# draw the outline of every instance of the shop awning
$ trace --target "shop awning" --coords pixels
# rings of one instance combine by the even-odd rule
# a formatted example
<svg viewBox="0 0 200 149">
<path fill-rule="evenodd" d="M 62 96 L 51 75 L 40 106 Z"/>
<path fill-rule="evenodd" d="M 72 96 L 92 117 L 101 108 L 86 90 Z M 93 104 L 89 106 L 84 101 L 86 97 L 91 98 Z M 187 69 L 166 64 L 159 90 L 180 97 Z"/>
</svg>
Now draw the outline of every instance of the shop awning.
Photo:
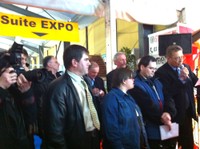
<svg viewBox="0 0 200 149">
<path fill-rule="evenodd" d="M 170 0 L 166 1 L 160 0 L 122 0 L 115 0 L 115 2 L 116 18 L 117 18 L 129 21 L 134 21 L 139 22 L 144 24 L 161 25 L 167 25 L 175 23 L 178 19 L 176 9 L 176 3 L 174 3 L 178 0 Z M 105 0 L 50 0 L 44 0 L 40 1 L 26 0 L 27 1 L 21 0 L 2 0 L 3 3 L 18 4 L 46 9 L 54 10 L 64 12 L 83 15 L 91 15 L 100 17 L 104 17 L 105 15 Z"/>
</svg>

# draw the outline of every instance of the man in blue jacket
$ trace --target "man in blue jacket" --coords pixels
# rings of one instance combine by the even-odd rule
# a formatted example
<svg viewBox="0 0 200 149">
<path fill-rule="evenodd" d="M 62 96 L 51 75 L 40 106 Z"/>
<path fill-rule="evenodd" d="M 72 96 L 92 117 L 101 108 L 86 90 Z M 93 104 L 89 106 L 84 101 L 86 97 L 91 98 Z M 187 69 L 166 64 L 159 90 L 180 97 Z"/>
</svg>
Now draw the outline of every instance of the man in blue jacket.
<svg viewBox="0 0 200 149">
<path fill-rule="evenodd" d="M 159 127 L 161 125 L 165 125 L 169 127 L 170 130 L 171 128 L 171 118 L 175 115 L 176 111 L 175 110 L 173 106 L 173 102 L 168 99 L 164 98 L 163 91 L 163 87 L 160 81 L 156 78 L 154 78 L 154 76 L 156 69 L 156 60 L 154 57 L 150 56 L 145 56 L 143 57 L 142 57 L 138 65 L 138 69 L 137 74 L 135 78 L 135 88 L 134 88 L 129 91 L 132 96 L 133 96 L 140 108 L 142 112 L 144 120 L 146 130 L 149 144 L 151 149 L 163 149 L 161 148 L 170 149 L 175 149 L 176 141 L 177 140 L 172 139 L 164 141 L 161 140 L 161 137 Z M 169 103 L 172 102 L 171 105 L 173 108 L 170 108 Z"/>
</svg>

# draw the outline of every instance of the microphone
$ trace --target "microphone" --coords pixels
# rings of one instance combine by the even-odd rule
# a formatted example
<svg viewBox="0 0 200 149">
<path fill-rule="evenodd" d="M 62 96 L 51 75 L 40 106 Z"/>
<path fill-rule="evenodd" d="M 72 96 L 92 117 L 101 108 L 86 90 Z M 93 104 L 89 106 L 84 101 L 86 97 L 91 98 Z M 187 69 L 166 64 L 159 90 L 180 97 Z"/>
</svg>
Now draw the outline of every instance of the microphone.
<svg viewBox="0 0 200 149">
<path fill-rule="evenodd" d="M 181 80 L 184 80 L 187 79 L 189 76 L 186 74 L 186 72 L 185 72 L 186 70 L 185 69 L 187 69 L 187 68 L 185 68 L 185 66 L 182 63 L 181 66 L 179 68 L 180 69 L 180 74 L 179 74 L 179 77 Z M 185 69 L 184 69 L 185 68 Z M 184 69 L 184 70 L 183 69 Z"/>
<path fill-rule="evenodd" d="M 179 68 L 182 70 L 185 66 L 182 64 L 181 65 Z"/>
<path fill-rule="evenodd" d="M 179 78 L 181 73 L 181 72 L 184 67 L 184 65 L 182 64 L 178 67 L 177 68 Z"/>
</svg>

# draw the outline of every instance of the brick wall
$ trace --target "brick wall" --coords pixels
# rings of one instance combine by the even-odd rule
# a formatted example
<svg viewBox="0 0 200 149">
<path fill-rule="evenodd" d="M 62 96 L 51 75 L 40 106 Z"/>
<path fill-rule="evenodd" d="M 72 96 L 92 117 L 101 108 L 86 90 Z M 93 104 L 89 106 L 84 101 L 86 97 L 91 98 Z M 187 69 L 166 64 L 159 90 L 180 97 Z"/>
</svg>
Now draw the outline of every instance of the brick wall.
<svg viewBox="0 0 200 149">
<path fill-rule="evenodd" d="M 98 64 L 100 68 L 99 75 L 98 76 L 102 77 L 104 80 L 106 76 L 106 66 L 104 61 L 100 55 L 90 55 L 90 59 L 91 61 L 95 61 L 97 64 L 98 62 Z"/>
</svg>

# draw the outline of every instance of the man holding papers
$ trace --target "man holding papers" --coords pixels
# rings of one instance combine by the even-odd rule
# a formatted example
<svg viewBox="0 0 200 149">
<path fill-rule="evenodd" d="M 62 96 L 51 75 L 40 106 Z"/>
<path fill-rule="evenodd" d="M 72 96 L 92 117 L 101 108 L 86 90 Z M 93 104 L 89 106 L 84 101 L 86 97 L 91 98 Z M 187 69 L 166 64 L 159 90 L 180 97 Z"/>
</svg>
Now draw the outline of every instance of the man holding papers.
<svg viewBox="0 0 200 149">
<path fill-rule="evenodd" d="M 172 118 L 176 113 L 175 107 L 171 108 L 172 105 L 173 107 L 173 101 L 169 107 L 171 101 L 169 100 L 164 99 L 163 90 L 162 91 L 163 88 L 161 82 L 156 78 L 154 76 L 156 69 L 156 60 L 154 57 L 150 56 L 143 56 L 138 64 L 138 68 L 137 73 L 135 79 L 135 88 L 129 90 L 130 93 L 136 101 L 139 106 L 140 107 L 142 112 L 148 139 L 149 143 L 151 149 L 175 149 L 176 143 L 176 139 L 172 138 L 173 139 L 161 140 L 160 126 L 163 125 L 169 129 L 166 130 L 170 131 L 174 126 L 171 120 Z"/>
</svg>

